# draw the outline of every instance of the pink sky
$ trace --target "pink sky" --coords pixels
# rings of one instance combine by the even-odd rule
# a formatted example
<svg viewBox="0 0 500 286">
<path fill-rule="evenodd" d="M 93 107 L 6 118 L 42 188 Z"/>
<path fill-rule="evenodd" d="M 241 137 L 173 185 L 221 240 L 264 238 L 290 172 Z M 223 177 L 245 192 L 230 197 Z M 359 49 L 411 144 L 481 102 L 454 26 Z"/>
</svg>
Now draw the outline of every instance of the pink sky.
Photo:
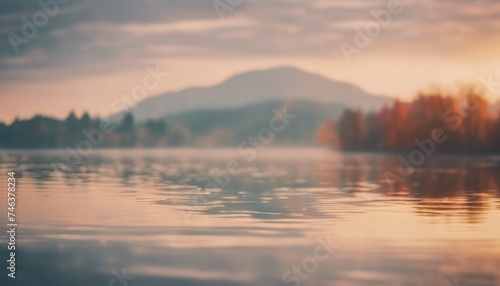
<svg viewBox="0 0 500 286">
<path fill-rule="evenodd" d="M 147 95 L 152 96 L 193 86 L 215 85 L 235 73 L 279 66 L 293 66 L 337 80 L 350 82 L 371 93 L 407 99 L 415 95 L 416 91 L 433 83 L 448 85 L 461 81 L 477 82 L 479 76 L 486 77 L 491 74 L 500 82 L 500 58 L 497 53 L 500 42 L 500 1 L 461 2 L 451 1 L 401 1 L 402 11 L 391 15 L 391 21 L 347 62 L 339 46 L 343 42 L 354 46 L 355 28 L 374 22 L 372 11 L 384 11 L 393 0 L 351 1 L 347 4 L 342 1 L 246 1 L 224 14 L 224 20 L 220 19 L 210 1 L 174 1 L 167 3 L 155 0 L 138 3 L 128 0 L 102 3 L 97 1 L 79 2 L 63 7 L 28 43 L 19 45 L 19 55 L 14 53 L 8 37 L 2 37 L 0 55 L 0 120 L 10 122 L 16 117 L 28 118 L 38 113 L 63 119 L 72 110 L 80 114 L 84 111 L 103 116 L 110 114 L 112 101 L 140 84 L 148 66 L 159 66 L 171 76 Z M 3 9 L 0 15 L 5 36 L 10 32 L 22 35 L 22 16 L 29 18 L 41 8 L 36 6 L 24 11 Z M 497 92 L 491 100 L 500 99 Z"/>
</svg>

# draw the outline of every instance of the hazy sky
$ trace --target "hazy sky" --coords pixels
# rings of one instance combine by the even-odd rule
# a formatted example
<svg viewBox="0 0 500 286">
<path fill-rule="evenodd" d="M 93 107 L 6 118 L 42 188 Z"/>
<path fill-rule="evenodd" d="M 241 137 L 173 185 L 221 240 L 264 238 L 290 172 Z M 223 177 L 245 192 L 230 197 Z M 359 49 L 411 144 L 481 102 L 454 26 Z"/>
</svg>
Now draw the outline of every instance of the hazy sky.
<svg viewBox="0 0 500 286">
<path fill-rule="evenodd" d="M 475 81 L 478 76 L 491 74 L 500 81 L 500 0 L 469 1 L 449 0 L 400 1 L 404 9 L 399 13 L 392 13 L 390 22 L 363 48 L 347 62 L 339 46 L 343 42 L 354 46 L 355 28 L 374 20 L 371 11 L 387 10 L 391 0 L 353 0 L 347 1 L 303 0 L 215 0 L 222 5 L 236 4 L 220 18 L 213 4 L 214 0 L 66 0 L 68 4 L 59 4 L 59 10 L 44 19 L 42 9 L 34 0 L 7 0 L 0 3 L 0 120 L 9 122 L 16 117 L 26 118 L 38 113 L 63 118 L 71 110 L 103 115 L 109 114 L 112 101 L 141 84 L 148 66 L 169 72 L 170 76 L 162 84 L 150 91 L 150 96 L 191 86 L 216 84 L 235 73 L 277 66 L 294 66 L 338 80 L 348 81 L 372 93 L 410 99 L 416 91 L 432 82 L 450 84 L 460 80 Z M 36 33 L 23 35 L 24 17 L 32 24 L 34 15 L 39 27 Z M 17 41 L 18 55 L 10 42 Z"/>
</svg>

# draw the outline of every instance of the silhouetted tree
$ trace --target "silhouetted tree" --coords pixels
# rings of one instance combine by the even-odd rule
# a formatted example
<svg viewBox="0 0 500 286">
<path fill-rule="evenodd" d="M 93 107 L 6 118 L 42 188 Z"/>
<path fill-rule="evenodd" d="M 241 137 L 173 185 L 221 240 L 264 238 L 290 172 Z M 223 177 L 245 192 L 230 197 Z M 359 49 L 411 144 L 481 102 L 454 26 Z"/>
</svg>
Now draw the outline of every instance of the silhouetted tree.
<svg viewBox="0 0 500 286">
<path fill-rule="evenodd" d="M 500 153 L 500 111 L 497 116 L 495 121 L 492 123 L 490 133 L 490 138 L 492 145 L 492 150 L 497 153 Z"/>
<path fill-rule="evenodd" d="M 85 112 L 80 120 L 80 127 L 87 130 L 91 128 L 92 123 L 92 119 L 91 118 L 87 112 Z"/>
<path fill-rule="evenodd" d="M 343 149 L 350 150 L 357 150 L 361 149 L 365 146 L 367 135 L 367 125 L 365 117 L 363 113 L 359 110 L 355 111 L 347 109 L 344 113 L 340 121 L 339 126 L 339 132 L 340 144 Z"/>
<path fill-rule="evenodd" d="M 118 131 L 120 134 L 120 146 L 125 147 L 130 147 L 134 145 L 135 144 L 134 119 L 132 114 L 131 113 L 127 113 L 124 117 L 118 129 Z"/>
<path fill-rule="evenodd" d="M 80 133 L 81 131 L 79 127 L 79 121 L 74 112 L 72 111 L 67 117 L 64 122 L 64 130 L 63 141 L 65 145 L 76 145 L 78 142 L 80 137 Z"/>
</svg>

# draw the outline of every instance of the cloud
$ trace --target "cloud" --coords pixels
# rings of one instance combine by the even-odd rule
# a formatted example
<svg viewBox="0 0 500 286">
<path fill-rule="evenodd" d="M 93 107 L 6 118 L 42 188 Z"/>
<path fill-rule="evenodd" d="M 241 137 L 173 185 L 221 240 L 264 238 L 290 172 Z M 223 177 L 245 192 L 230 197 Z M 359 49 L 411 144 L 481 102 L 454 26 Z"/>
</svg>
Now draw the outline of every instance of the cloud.
<svg viewBox="0 0 500 286">
<path fill-rule="evenodd" d="M 135 1 L 131 0 L 85 1 L 73 0 L 51 19 L 46 27 L 41 28 L 38 35 L 28 43 L 20 46 L 20 55 L 15 55 L 6 35 L 0 39 L 0 60 L 3 72 L 21 69 L 66 68 L 66 67 L 92 65 L 96 62 L 108 62 L 112 69 L 116 63 L 120 67 L 127 61 L 133 67 L 143 58 L 162 57 L 263 56 L 288 55 L 292 56 L 317 55 L 331 56 L 338 53 L 339 41 L 353 41 L 354 28 L 374 19 L 369 11 L 384 9 L 388 2 L 380 0 L 360 1 L 290 1 L 286 0 L 270 1 L 245 1 L 222 21 L 218 17 L 211 1 L 203 0 L 189 0 L 161 1 L 157 0 Z M 399 15 L 394 16 L 390 26 L 380 34 L 378 49 L 383 50 L 393 46 L 415 50 L 422 48 L 438 51 L 443 47 L 439 44 L 459 43 L 471 45 L 469 39 L 481 39 L 494 36 L 499 28 L 500 3 L 493 1 L 481 1 L 473 3 L 450 1 L 402 1 L 406 9 Z M 3 2 L 0 6 L 0 21 L 4 35 L 7 31 L 20 33 L 22 22 L 19 17 L 29 17 L 42 8 L 32 1 Z M 32 61 L 22 60 L 12 60 L 17 57 L 33 57 Z M 44 54 L 44 58 L 34 56 Z"/>
<path fill-rule="evenodd" d="M 47 25 L 39 29 L 38 34 L 27 43 L 19 45 L 19 54 L 15 54 L 7 36 L 11 32 L 21 35 L 22 17 L 29 19 L 41 9 L 36 0 L 0 1 L 0 88 L 36 81 L 56 84 L 60 81 L 88 75 L 111 74 L 144 67 L 159 62 L 179 61 L 183 59 L 196 60 L 202 62 L 212 59 L 229 62 L 257 58 L 273 60 L 281 58 L 344 59 L 338 45 L 342 42 L 352 42 L 355 35 L 354 29 L 374 19 L 370 11 L 386 9 L 389 0 L 354 0 L 350 1 L 334 0 L 246 0 L 225 15 L 225 20 L 220 20 L 211 0 L 69 0 L 69 4 L 61 5 L 61 11 L 49 20 Z M 464 58 L 485 56 L 484 61 L 493 56 L 500 41 L 500 2 L 495 0 L 470 1 L 432 0 L 402 0 L 405 9 L 398 15 L 393 15 L 390 25 L 385 28 L 362 54 L 382 59 L 398 54 L 432 60 L 437 57 L 453 55 Z M 11 90 L 5 90 L 2 95 L 16 93 Z M 213 67 L 201 67 L 209 70 Z"/>
</svg>

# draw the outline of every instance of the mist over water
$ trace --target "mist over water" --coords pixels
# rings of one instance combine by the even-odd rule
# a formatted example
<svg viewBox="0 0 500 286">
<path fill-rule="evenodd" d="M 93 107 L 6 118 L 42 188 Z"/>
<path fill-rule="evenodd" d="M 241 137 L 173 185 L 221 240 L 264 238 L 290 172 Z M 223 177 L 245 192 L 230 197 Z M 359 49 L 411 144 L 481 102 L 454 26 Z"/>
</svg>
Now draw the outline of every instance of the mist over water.
<svg viewBox="0 0 500 286">
<path fill-rule="evenodd" d="M 57 175 L 52 164 L 64 161 L 64 151 L 7 151 L 0 159 L 0 174 L 16 171 L 17 197 L 16 213 L 18 224 L 17 273 L 12 285 L 122 285 L 123 281 L 129 285 L 444 285 L 457 279 L 459 285 L 500 285 L 500 228 L 500 157 L 482 156 L 432 156 L 408 178 L 391 191 L 384 174 L 388 171 L 398 172 L 397 155 L 337 153 L 313 149 L 259 150 L 256 159 L 250 162 L 235 150 L 183 149 L 134 150 L 96 150 L 72 171 Z M 328 236 L 335 247 L 326 259 L 314 265 L 308 258 L 313 257 L 316 249 Z M 238 163 L 237 171 L 227 175 L 227 163 L 234 160 Z M 207 184 L 224 182 L 224 188 L 203 189 Z M 133 279 L 119 281 L 123 269 Z M 293 265 L 301 266 L 302 276 L 294 273 Z M 8 257 L 6 246 L 0 249 L 1 257 Z M 6 196 L 0 196 L 0 205 L 6 206 Z M 3 274 L 0 279 L 2 286 L 7 278 Z"/>
</svg>

